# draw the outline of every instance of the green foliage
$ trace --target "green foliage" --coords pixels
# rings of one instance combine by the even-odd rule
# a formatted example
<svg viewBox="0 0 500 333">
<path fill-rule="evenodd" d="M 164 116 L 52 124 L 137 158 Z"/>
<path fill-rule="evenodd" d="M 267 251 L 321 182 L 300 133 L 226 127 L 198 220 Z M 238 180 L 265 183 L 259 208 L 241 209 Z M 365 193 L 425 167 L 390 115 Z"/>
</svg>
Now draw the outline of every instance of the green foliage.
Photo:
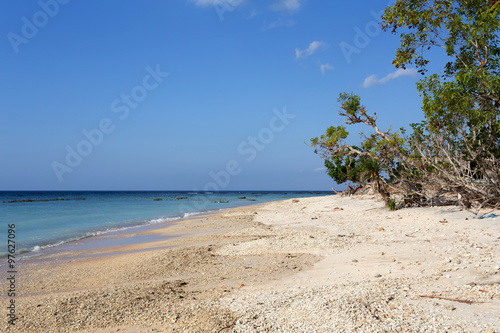
<svg viewBox="0 0 500 333">
<path fill-rule="evenodd" d="M 394 198 L 390 198 L 387 202 L 387 206 L 391 211 L 395 211 L 397 209 L 396 200 Z"/>
<path fill-rule="evenodd" d="M 358 95 L 343 93 L 341 93 L 338 99 L 338 102 L 340 102 L 342 106 L 342 109 L 344 109 L 346 114 L 352 116 L 356 116 L 360 113 L 363 113 L 364 109 L 363 107 L 362 109 L 360 102 L 360 98 Z"/>
<path fill-rule="evenodd" d="M 472 128 L 477 129 L 475 144 L 496 143 L 497 149 L 500 136 L 500 115 L 499 111 L 500 101 L 500 57 L 499 36 L 500 24 L 498 3 L 481 0 L 436 0 L 432 1 L 410 0 L 398 0 L 394 6 L 389 6 L 384 15 L 384 28 L 395 33 L 399 31 L 401 43 L 393 62 L 397 68 L 413 64 L 425 74 L 429 62 L 424 51 L 438 46 L 445 50 L 449 60 L 441 75 L 433 74 L 423 79 L 416 85 L 423 99 L 423 111 L 428 124 L 428 131 L 445 133 L 446 139 L 459 145 Z"/>
<path fill-rule="evenodd" d="M 362 184 L 375 179 L 380 175 L 380 168 L 377 162 L 374 160 L 365 156 L 359 157 L 355 155 L 342 157 L 337 155 L 338 156 L 332 156 L 332 159 L 326 159 L 324 164 L 327 169 L 327 174 L 338 184 L 342 184 L 349 181 L 358 184 Z"/>
<path fill-rule="evenodd" d="M 359 172 L 354 160 L 350 158 L 342 158 L 338 156 L 333 156 L 332 160 L 326 159 L 325 160 L 324 164 L 327 169 L 327 174 L 338 184 L 342 184 L 348 181 L 359 183 Z"/>
</svg>

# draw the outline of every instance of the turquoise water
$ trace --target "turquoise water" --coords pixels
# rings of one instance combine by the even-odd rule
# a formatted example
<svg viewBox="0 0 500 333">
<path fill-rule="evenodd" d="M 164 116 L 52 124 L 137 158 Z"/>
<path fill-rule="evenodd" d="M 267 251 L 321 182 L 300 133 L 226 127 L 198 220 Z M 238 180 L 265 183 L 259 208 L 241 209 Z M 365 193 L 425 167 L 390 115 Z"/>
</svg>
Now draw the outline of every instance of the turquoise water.
<svg viewBox="0 0 500 333">
<path fill-rule="evenodd" d="M 143 225 L 163 223 L 198 214 L 241 206 L 291 198 L 329 195 L 333 192 L 206 192 L 119 192 L 40 192 L 2 191 L 0 195 L 0 234 L 5 236 L 4 245 L 7 241 L 9 225 L 15 224 L 16 253 L 18 254 L 56 246 L 72 241 L 112 231 Z M 7 252 L 7 245 L 4 249 L 0 248 L 0 256 L 5 256 Z"/>
</svg>

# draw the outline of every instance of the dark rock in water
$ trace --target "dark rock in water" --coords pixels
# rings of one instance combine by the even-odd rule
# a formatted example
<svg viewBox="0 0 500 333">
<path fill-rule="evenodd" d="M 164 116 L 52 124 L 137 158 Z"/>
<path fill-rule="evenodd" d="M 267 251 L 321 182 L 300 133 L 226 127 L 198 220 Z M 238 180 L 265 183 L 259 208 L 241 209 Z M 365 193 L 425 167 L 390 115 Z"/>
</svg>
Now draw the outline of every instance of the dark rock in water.
<svg viewBox="0 0 500 333">
<path fill-rule="evenodd" d="M 243 200 L 247 198 L 244 196 L 243 197 L 239 197 L 237 198 Z"/>
<path fill-rule="evenodd" d="M 3 201 L 3 203 L 19 203 L 36 202 L 40 202 L 59 201 L 80 200 L 86 200 L 86 198 L 56 198 L 52 199 L 25 199 L 19 200 Z"/>
<path fill-rule="evenodd" d="M 183 200 L 188 198 L 184 196 L 180 196 L 175 198 L 178 200 Z"/>
<path fill-rule="evenodd" d="M 256 199 L 246 199 L 249 201 L 256 201 Z"/>
<path fill-rule="evenodd" d="M 154 201 L 161 201 L 164 199 L 162 198 L 153 198 Z"/>
</svg>

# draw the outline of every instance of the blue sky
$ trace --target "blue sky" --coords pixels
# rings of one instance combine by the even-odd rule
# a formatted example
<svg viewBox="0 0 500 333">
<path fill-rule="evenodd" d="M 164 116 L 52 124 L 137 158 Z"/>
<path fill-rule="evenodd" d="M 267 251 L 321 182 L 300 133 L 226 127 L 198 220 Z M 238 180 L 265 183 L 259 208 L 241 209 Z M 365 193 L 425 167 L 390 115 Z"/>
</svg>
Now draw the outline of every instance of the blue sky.
<svg viewBox="0 0 500 333">
<path fill-rule="evenodd" d="M 336 184 L 324 173 L 323 162 L 308 144 L 310 138 L 322 134 L 328 126 L 341 124 L 337 100 L 340 92 L 357 92 L 369 110 L 376 111 L 382 128 L 406 126 L 421 119 L 420 99 L 414 87 L 418 77 L 414 70 L 397 71 L 391 63 L 399 40 L 395 36 L 380 31 L 376 21 L 389 1 L 364 0 L 353 2 L 298 0 L 254 1 L 250 0 L 79 1 L 74 0 L 6 1 L 0 4 L 3 15 L 0 25 L 1 43 L 0 112 L 0 190 L 214 190 L 327 190 Z"/>
</svg>

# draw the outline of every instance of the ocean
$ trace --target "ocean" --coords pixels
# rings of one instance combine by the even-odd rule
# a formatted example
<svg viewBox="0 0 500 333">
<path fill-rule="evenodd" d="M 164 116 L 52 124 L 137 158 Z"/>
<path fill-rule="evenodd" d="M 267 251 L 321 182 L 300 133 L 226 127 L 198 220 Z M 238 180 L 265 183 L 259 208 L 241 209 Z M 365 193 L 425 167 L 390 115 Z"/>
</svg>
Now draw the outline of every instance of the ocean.
<svg viewBox="0 0 500 333">
<path fill-rule="evenodd" d="M 46 191 L 0 191 L 0 228 L 3 232 L 6 245 L 10 226 L 15 225 L 16 254 L 41 251 L 41 249 L 55 247 L 73 241 L 102 234 L 134 227 L 164 223 L 199 214 L 243 206 L 293 198 L 329 195 L 334 193 L 321 191 L 289 191 L 285 192 L 269 191 L 228 192 L 150 191 L 70 191 L 66 192 Z M 7 256 L 7 245 L 4 249 L 0 248 L 0 257 Z"/>
</svg>

